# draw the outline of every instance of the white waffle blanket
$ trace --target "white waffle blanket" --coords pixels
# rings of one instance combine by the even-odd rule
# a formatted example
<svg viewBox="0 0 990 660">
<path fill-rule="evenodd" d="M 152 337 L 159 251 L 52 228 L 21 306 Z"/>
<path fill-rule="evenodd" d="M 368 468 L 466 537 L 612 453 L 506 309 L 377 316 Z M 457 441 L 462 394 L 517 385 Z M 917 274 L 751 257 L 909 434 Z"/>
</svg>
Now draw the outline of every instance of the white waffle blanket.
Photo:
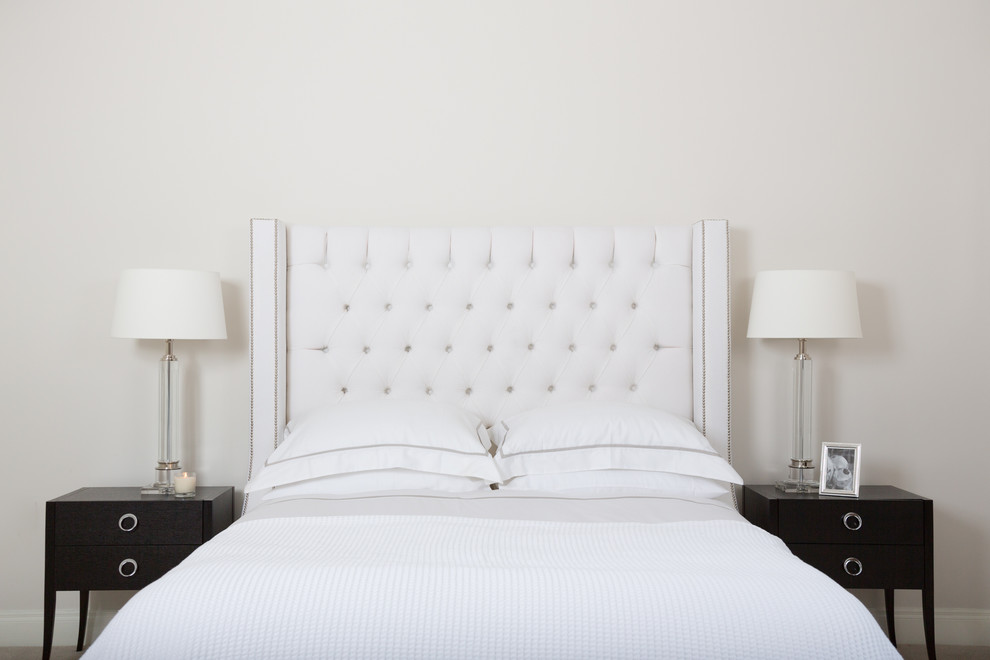
<svg viewBox="0 0 990 660">
<path fill-rule="evenodd" d="M 480 519 L 440 516 L 335 516 L 271 518 L 240 521 L 206 544 L 174 570 L 136 595 L 118 614 L 85 655 L 86 660 L 119 659 L 416 658 L 752 658 L 757 660 L 834 657 L 842 659 L 899 657 L 867 610 L 853 597 L 822 574 L 794 558 L 779 540 L 745 522 L 722 520 L 660 523 L 594 523 Z"/>
</svg>

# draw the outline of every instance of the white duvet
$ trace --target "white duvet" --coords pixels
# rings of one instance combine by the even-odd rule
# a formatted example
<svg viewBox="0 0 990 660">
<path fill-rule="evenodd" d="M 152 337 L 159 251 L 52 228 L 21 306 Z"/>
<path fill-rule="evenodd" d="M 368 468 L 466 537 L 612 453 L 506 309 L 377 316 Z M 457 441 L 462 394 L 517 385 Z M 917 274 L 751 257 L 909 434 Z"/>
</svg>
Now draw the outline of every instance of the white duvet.
<svg viewBox="0 0 990 660">
<path fill-rule="evenodd" d="M 864 606 L 829 579 L 793 557 L 780 541 L 746 522 L 734 518 L 667 522 L 566 522 L 439 516 L 330 515 L 318 516 L 259 517 L 238 522 L 199 549 L 174 570 L 136 595 L 117 615 L 84 656 L 87 660 L 107 658 L 163 659 L 330 658 L 812 658 L 899 658 Z"/>
</svg>

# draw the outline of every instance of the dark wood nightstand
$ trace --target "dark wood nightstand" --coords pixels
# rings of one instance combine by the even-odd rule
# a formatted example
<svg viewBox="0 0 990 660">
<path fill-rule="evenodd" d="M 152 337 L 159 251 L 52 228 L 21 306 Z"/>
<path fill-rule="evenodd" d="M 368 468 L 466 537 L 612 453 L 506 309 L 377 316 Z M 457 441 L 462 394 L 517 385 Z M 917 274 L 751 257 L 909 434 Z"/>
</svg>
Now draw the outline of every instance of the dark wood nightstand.
<svg viewBox="0 0 990 660">
<path fill-rule="evenodd" d="M 46 525 L 44 623 L 43 659 L 49 660 L 53 640 L 56 590 L 76 590 L 80 592 L 80 615 L 77 652 L 83 647 L 90 590 L 137 590 L 156 580 L 233 521 L 233 487 L 199 487 L 194 498 L 179 499 L 173 496 L 141 495 L 139 487 L 83 488 L 46 502 Z"/>
<path fill-rule="evenodd" d="M 754 485 L 743 488 L 743 515 L 752 523 L 781 538 L 796 556 L 818 569 L 846 588 L 876 588 L 884 590 L 886 615 L 889 638 L 896 645 L 894 622 L 894 589 L 922 589 L 924 630 L 929 658 L 935 659 L 933 581 L 933 509 L 931 500 L 891 486 L 862 486 L 858 498 L 835 497 L 781 492 L 772 485 Z"/>
</svg>

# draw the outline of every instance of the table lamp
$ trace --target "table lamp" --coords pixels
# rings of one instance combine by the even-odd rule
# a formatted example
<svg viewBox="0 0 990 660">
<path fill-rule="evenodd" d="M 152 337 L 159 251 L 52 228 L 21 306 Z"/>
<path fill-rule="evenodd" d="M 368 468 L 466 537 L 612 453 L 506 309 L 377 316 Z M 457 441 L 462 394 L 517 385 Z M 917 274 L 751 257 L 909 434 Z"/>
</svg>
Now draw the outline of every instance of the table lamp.
<svg viewBox="0 0 990 660">
<path fill-rule="evenodd" d="M 167 353 L 161 358 L 159 370 L 159 404 L 158 459 L 155 482 L 142 489 L 142 494 L 173 494 L 173 476 L 180 468 L 176 454 L 180 428 L 180 404 L 179 362 L 172 351 L 173 339 L 226 339 L 226 332 L 219 273 L 206 271 L 154 269 L 132 269 L 122 271 L 119 279 L 111 335 L 115 337 L 165 339 Z"/>
<path fill-rule="evenodd" d="M 828 270 L 776 270 L 759 272 L 755 279 L 747 337 L 753 338 L 783 338 L 798 339 L 799 347 L 793 363 L 793 406 L 791 459 L 787 478 L 776 482 L 777 488 L 786 492 L 818 492 L 818 483 L 815 479 L 812 448 L 812 360 L 805 350 L 806 339 L 823 338 L 862 338 L 855 278 L 852 272 Z"/>
</svg>

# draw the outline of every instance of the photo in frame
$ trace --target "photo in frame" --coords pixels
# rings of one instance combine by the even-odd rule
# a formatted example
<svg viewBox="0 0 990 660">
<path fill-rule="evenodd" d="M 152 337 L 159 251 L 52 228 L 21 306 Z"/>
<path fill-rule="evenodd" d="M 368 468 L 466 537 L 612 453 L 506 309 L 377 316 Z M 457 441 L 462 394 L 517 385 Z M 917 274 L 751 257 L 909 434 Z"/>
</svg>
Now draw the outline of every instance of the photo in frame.
<svg viewBox="0 0 990 660">
<path fill-rule="evenodd" d="M 821 472 L 819 491 L 820 495 L 859 497 L 861 465 L 861 445 L 844 443 L 822 443 Z"/>
</svg>

